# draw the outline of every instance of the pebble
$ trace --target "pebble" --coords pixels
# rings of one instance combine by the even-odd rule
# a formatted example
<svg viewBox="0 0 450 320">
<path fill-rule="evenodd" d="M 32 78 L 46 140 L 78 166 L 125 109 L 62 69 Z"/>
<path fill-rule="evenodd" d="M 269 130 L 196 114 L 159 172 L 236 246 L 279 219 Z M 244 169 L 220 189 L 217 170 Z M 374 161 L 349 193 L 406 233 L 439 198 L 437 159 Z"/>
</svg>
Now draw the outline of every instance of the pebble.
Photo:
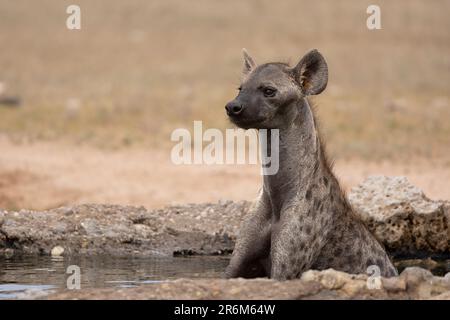
<svg viewBox="0 0 450 320">
<path fill-rule="evenodd" d="M 52 248 L 51 252 L 51 256 L 61 256 L 64 252 L 64 248 L 60 246 L 54 246 L 56 247 Z"/>
<path fill-rule="evenodd" d="M 8 248 L 6 250 L 5 248 L 4 254 L 5 258 L 8 258 L 6 259 L 13 257 L 14 255 L 14 249 Z"/>
</svg>

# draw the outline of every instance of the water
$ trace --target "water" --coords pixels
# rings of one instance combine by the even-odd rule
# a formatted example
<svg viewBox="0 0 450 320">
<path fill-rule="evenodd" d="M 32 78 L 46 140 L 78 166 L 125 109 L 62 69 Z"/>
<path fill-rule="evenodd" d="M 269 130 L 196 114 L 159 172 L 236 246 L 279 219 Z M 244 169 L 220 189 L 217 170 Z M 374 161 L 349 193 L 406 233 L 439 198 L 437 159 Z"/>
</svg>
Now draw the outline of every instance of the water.
<svg viewBox="0 0 450 320">
<path fill-rule="evenodd" d="M 14 299 L 24 297 L 31 297 L 35 294 L 46 294 L 53 290 L 67 288 L 67 280 L 70 275 L 66 273 L 68 266 L 73 265 L 80 267 L 81 275 L 81 289 L 90 288 L 121 287 L 135 287 L 180 278 L 220 278 L 229 262 L 229 257 L 211 256 L 145 258 L 131 257 L 92 256 L 51 257 L 47 256 L 20 256 L 7 259 L 0 256 L 0 299 Z M 436 275 L 443 276 L 450 271 L 450 260 L 446 259 L 438 261 L 427 259 L 416 259 L 412 260 L 398 260 L 394 262 L 400 273 L 405 267 L 418 266 L 428 269 Z"/>
<path fill-rule="evenodd" d="M 126 257 L 92 256 L 53 257 L 45 256 L 22 256 L 8 259 L 0 258 L 0 299 L 13 299 L 23 297 L 25 293 L 29 296 L 33 294 L 43 294 L 48 293 L 52 290 L 67 288 L 67 280 L 70 275 L 66 273 L 68 266 L 73 265 L 80 267 L 81 275 L 81 289 L 90 288 L 121 287 L 134 287 L 179 278 L 216 278 L 221 277 L 229 261 L 228 257 L 215 256 L 211 257 L 200 256 L 192 257 L 178 257 L 144 258 Z"/>
</svg>

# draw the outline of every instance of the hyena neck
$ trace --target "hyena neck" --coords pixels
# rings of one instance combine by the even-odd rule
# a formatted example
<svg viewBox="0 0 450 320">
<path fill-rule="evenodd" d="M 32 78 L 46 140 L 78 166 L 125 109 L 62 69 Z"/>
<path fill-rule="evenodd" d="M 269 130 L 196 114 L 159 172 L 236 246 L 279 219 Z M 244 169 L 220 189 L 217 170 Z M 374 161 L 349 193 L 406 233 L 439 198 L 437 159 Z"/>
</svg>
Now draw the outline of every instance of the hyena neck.
<svg viewBox="0 0 450 320">
<path fill-rule="evenodd" d="M 283 206 L 288 206 L 293 203 L 298 203 L 298 199 L 304 199 L 307 190 L 313 185 L 317 185 L 325 179 L 331 183 L 336 184 L 335 186 L 340 193 L 340 188 L 329 167 L 325 156 L 325 152 L 321 144 L 313 112 L 306 99 L 302 99 L 295 102 L 295 114 L 292 115 L 291 122 L 284 127 L 279 129 L 279 169 L 277 173 L 272 175 L 264 175 L 263 182 L 263 189 L 265 193 L 269 198 L 273 213 L 278 216 Z M 271 142 L 269 138 L 267 147 L 270 151 Z"/>
</svg>

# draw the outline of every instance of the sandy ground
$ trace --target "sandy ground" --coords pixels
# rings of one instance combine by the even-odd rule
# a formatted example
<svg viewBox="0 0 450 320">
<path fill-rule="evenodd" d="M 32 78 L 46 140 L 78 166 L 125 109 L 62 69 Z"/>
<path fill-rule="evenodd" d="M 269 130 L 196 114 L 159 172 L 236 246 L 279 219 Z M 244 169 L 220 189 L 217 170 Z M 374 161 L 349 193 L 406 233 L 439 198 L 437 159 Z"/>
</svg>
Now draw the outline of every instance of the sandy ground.
<svg viewBox="0 0 450 320">
<path fill-rule="evenodd" d="M 53 143 L 15 144 L 5 139 L 0 139 L 0 207 L 8 209 L 45 209 L 68 204 L 95 203 L 142 205 L 148 208 L 155 208 L 171 204 L 192 203 L 228 199 L 232 200 L 253 199 L 256 195 L 260 185 L 261 177 L 257 166 L 178 166 L 170 162 L 170 150 L 142 150 L 131 149 L 116 151 L 106 151 L 84 146 L 72 146 Z M 414 161 L 409 163 L 373 162 L 358 160 L 338 160 L 335 164 L 335 171 L 347 190 L 371 175 L 405 175 L 414 184 L 423 189 L 426 195 L 433 199 L 450 199 L 450 166 L 443 161 Z"/>
</svg>

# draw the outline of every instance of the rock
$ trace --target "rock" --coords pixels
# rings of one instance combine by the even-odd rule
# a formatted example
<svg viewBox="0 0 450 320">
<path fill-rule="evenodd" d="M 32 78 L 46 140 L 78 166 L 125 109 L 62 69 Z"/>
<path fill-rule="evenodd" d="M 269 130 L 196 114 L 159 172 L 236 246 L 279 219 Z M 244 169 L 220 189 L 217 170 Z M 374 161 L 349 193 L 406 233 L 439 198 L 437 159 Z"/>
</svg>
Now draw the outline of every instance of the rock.
<svg viewBox="0 0 450 320">
<path fill-rule="evenodd" d="M 34 254 L 51 254 L 54 247 L 59 246 L 65 248 L 65 254 L 91 254 L 130 255 L 172 255 L 177 252 L 189 252 L 193 254 L 216 254 L 220 252 L 230 253 L 234 244 L 234 238 L 228 236 L 238 231 L 241 218 L 246 212 L 246 203 L 231 203 L 223 207 L 217 204 L 204 204 L 169 207 L 157 210 L 147 210 L 141 207 L 101 205 L 89 204 L 59 208 L 41 212 L 22 210 L 18 212 L 0 212 L 0 252 L 4 253 L 8 248 L 12 248 L 19 253 Z M 198 222 L 194 219 L 202 212 L 209 213 Z M 230 213 L 229 217 L 224 217 L 227 209 Z"/>
<path fill-rule="evenodd" d="M 396 268 L 400 271 L 404 270 L 407 267 L 413 267 L 411 266 L 420 267 L 429 270 L 436 275 L 444 275 L 445 271 L 443 270 L 450 270 L 450 260 L 434 260 L 428 257 L 424 259 L 412 259 L 398 260 L 394 261 Z"/>
<path fill-rule="evenodd" d="M 101 231 L 97 226 L 97 221 L 96 221 L 93 219 L 88 219 L 81 221 L 80 225 L 84 231 L 88 236 L 96 236 L 101 235 Z"/>
<path fill-rule="evenodd" d="M 443 293 L 439 295 L 435 296 L 431 298 L 428 299 L 431 300 L 450 300 L 450 291 Z"/>
<path fill-rule="evenodd" d="M 64 252 L 64 248 L 60 246 L 56 246 L 52 248 L 51 252 L 51 256 L 57 257 L 55 256 L 61 256 Z"/>
<path fill-rule="evenodd" d="M 62 290 L 46 297 L 48 299 L 449 299 L 450 282 L 441 277 L 434 277 L 425 270 L 418 268 L 407 268 L 399 277 L 389 278 L 380 278 L 382 286 L 378 289 L 370 289 L 368 285 L 368 275 L 352 275 L 331 269 L 320 271 L 309 271 L 304 273 L 301 279 L 281 281 L 260 278 L 256 279 L 181 279 L 132 288 L 83 289 L 70 291 Z"/>
<path fill-rule="evenodd" d="M 0 97 L 0 106 L 11 107 L 19 107 L 21 104 L 21 98 L 18 96 L 2 96 L 4 97 Z"/>
<path fill-rule="evenodd" d="M 8 259 L 13 257 L 15 252 L 14 253 L 14 249 L 8 248 L 4 250 L 4 257 Z"/>
<path fill-rule="evenodd" d="M 19 96 L 13 96 L 5 94 L 6 91 L 7 93 L 7 88 L 6 83 L 2 82 L 0 82 L 0 106 L 15 107 L 20 106 L 21 100 Z"/>
<path fill-rule="evenodd" d="M 427 198 L 420 189 L 410 184 L 405 177 L 396 177 L 374 176 L 369 178 L 358 186 L 352 189 L 349 195 L 349 201 L 371 230 L 385 245 L 389 251 L 396 254 L 417 256 L 421 254 L 440 253 L 450 253 L 450 203 L 445 201 L 434 201 Z"/>
</svg>

